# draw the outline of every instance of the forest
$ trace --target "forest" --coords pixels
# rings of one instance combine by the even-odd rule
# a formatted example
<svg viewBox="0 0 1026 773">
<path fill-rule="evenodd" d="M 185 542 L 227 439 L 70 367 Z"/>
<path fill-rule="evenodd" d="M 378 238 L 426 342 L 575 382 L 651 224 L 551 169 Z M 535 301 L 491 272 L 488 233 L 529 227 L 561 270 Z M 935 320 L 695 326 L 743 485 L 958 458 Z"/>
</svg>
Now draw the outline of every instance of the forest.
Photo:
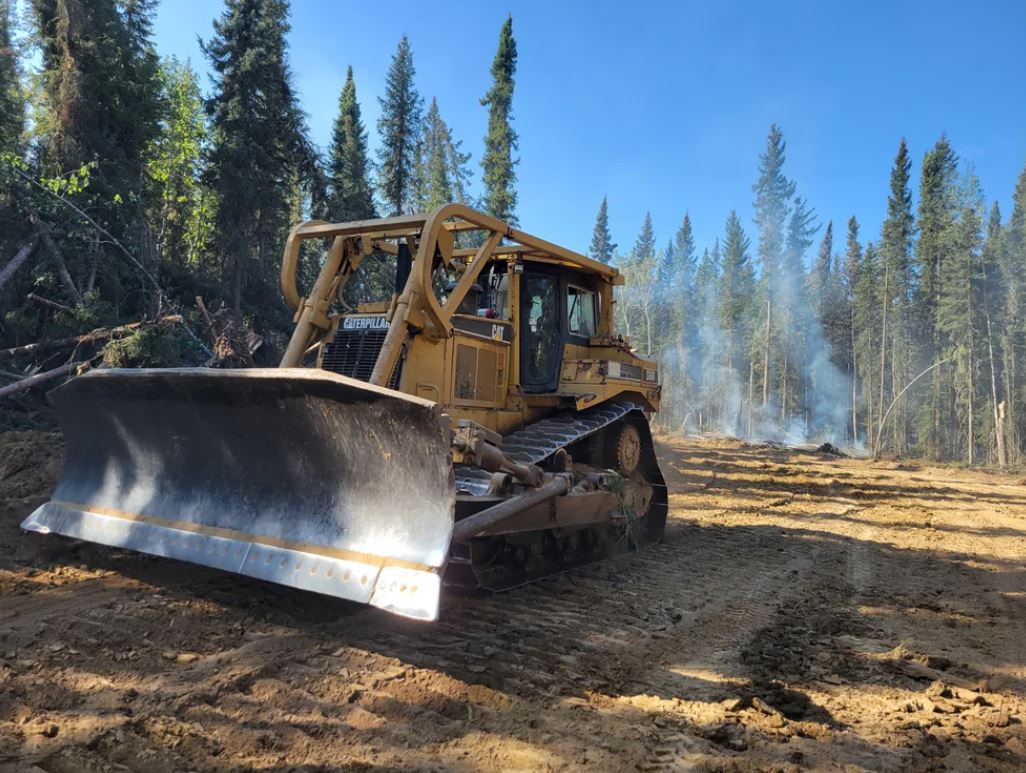
<svg viewBox="0 0 1026 773">
<path fill-rule="evenodd" d="M 199 32 L 213 81 L 207 90 L 191 65 L 157 51 L 153 39 L 154 0 L 0 0 L 0 400 L 0 422 L 11 428 L 46 420 L 44 389 L 89 366 L 271 365 L 292 324 L 277 287 L 281 249 L 290 226 L 304 219 L 348 221 L 426 210 L 446 201 L 462 201 L 516 225 L 518 140 L 513 111 L 517 56 L 512 17 L 500 26 L 489 91 L 479 97 L 489 121 L 479 153 L 469 154 L 447 125 L 436 102 L 417 91 L 413 49 L 406 35 L 397 41 L 382 95 L 359 95 L 351 68 L 341 90 L 329 148 L 315 147 L 295 90 L 287 42 L 290 8 L 287 0 L 229 0 L 211 29 Z M 1026 450 L 1026 167 L 1019 177 L 1007 216 L 985 197 L 980 180 L 942 133 L 930 148 L 910 148 L 897 136 L 883 223 L 823 223 L 787 171 L 785 134 L 774 124 L 752 169 L 752 190 L 737 192 L 739 205 L 754 204 L 753 222 L 726 212 L 721 237 L 706 246 L 696 244 L 685 200 L 679 228 L 663 243 L 647 217 L 631 247 L 619 247 L 609 227 L 609 191 L 603 192 L 590 244 L 586 232 L 575 247 L 618 267 L 628 279 L 614 310 L 621 333 L 662 363 L 663 407 L 656 421 L 666 430 L 793 442 L 828 440 L 857 449 L 971 464 L 1019 465 Z M 354 292 L 389 295 L 388 272 L 371 261 L 354 280 Z M 361 117 L 361 100 L 377 98 L 382 117 L 370 128 Z M 308 277 L 318 269 L 312 254 L 305 267 Z M 370 151 L 370 129 L 378 135 L 377 152 Z"/>
</svg>

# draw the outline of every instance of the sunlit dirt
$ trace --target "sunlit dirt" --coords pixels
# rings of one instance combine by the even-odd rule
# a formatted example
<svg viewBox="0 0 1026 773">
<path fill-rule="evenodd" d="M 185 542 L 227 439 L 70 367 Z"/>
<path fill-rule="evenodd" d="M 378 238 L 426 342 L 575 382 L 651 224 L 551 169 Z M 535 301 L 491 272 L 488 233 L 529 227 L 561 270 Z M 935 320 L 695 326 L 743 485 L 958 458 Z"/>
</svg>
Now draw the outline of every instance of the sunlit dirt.
<svg viewBox="0 0 1026 773">
<path fill-rule="evenodd" d="M 0 770 L 107 771 L 552 770 L 1022 770 L 1026 762 L 1026 490 L 1018 476 L 899 462 L 878 462 L 722 440 L 660 439 L 660 455 L 670 489 L 671 518 L 664 544 L 497 596 L 445 596 L 439 624 L 413 623 L 379 611 L 209 570 L 18 530 L 18 522 L 48 495 L 61 460 L 58 436 L 11 432 L 0 437 Z"/>
</svg>

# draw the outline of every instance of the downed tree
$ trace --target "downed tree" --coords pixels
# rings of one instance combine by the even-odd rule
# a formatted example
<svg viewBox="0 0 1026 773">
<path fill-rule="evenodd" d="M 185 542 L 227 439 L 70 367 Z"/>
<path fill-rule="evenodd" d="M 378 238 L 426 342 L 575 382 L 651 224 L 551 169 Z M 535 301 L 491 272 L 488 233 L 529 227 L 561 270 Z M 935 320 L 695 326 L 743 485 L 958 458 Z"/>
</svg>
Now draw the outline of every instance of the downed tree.
<svg viewBox="0 0 1026 773">
<path fill-rule="evenodd" d="M 27 243 L 23 245 L 15 255 L 0 272 L 0 290 L 6 284 L 17 271 L 27 260 L 35 250 L 38 243 L 38 236 L 33 236 Z"/>
<path fill-rule="evenodd" d="M 41 372 L 0 388 L 0 399 L 7 398 L 25 391 L 39 385 L 71 373 L 80 365 L 85 364 L 69 361 L 63 365 L 48 371 Z"/>
<path fill-rule="evenodd" d="M 144 321 L 108 328 L 98 328 L 83 334 L 50 341 L 43 341 L 6 349 L 0 351 L 0 360 L 27 355 L 32 355 L 74 347 L 84 344 L 120 337 L 145 327 L 154 325 L 161 327 L 171 324 L 177 324 L 182 322 L 181 315 L 174 314 L 165 316 L 155 321 Z"/>
</svg>

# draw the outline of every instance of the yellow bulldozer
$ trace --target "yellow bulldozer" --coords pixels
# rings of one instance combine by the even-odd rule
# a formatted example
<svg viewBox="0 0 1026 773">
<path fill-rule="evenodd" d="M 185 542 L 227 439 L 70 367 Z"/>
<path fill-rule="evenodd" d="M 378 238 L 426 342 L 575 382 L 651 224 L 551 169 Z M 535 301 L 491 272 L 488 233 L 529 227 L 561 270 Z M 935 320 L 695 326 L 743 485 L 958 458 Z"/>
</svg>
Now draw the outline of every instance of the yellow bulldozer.
<svg viewBox="0 0 1026 773">
<path fill-rule="evenodd" d="M 668 499 L 649 431 L 648 416 L 660 406 L 657 363 L 638 357 L 614 330 L 614 286 L 624 284 L 617 270 L 461 205 L 447 204 L 429 213 L 339 224 L 311 221 L 296 227 L 288 237 L 280 276 L 284 300 L 295 313 L 293 334 L 278 368 L 96 369 L 50 392 L 67 443 L 63 472 L 52 499 L 26 518 L 22 528 L 165 556 L 376 606 L 411 618 L 437 619 L 442 583 L 500 590 L 662 538 Z M 370 258 L 395 268 L 391 301 L 353 303 L 346 284 Z M 305 296 L 297 286 L 297 265 L 314 249 L 322 250 L 322 268 Z"/>
</svg>

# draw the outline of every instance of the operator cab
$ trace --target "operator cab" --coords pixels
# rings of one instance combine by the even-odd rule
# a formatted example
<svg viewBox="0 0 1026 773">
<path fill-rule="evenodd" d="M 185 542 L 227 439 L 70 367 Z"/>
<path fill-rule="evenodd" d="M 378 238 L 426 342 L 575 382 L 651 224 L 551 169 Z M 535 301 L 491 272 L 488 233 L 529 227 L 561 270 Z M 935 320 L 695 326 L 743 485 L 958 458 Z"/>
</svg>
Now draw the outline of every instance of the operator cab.
<svg viewBox="0 0 1026 773">
<path fill-rule="evenodd" d="M 541 263 L 528 263 L 521 278 L 521 383 L 526 392 L 540 393 L 555 391 L 558 385 L 564 352 L 567 343 L 587 347 L 597 331 L 599 295 L 593 287 L 594 278 L 583 273 Z"/>
</svg>

